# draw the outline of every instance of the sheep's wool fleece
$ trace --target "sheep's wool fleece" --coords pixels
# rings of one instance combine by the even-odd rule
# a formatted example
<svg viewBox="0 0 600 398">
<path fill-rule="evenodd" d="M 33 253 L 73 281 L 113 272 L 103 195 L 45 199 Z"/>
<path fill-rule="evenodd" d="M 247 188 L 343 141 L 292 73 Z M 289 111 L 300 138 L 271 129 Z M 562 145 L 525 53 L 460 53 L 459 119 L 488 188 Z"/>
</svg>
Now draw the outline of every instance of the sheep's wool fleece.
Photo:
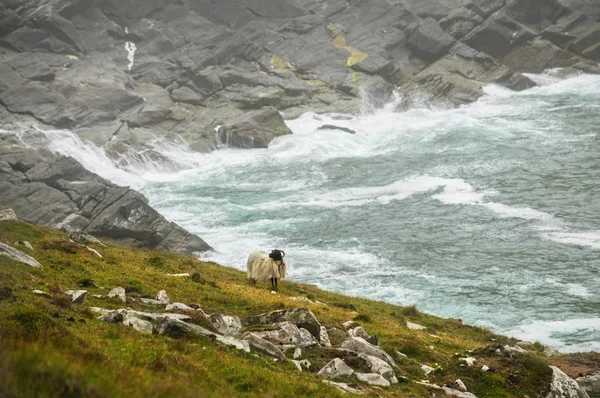
<svg viewBox="0 0 600 398">
<path fill-rule="evenodd" d="M 258 252 L 252 252 L 249 256 L 247 266 L 249 279 L 254 279 L 258 281 L 267 281 L 272 278 L 285 279 L 286 269 L 286 262 L 284 257 L 282 267 L 279 267 L 276 262 L 268 256 L 268 254 L 256 251 Z"/>
</svg>

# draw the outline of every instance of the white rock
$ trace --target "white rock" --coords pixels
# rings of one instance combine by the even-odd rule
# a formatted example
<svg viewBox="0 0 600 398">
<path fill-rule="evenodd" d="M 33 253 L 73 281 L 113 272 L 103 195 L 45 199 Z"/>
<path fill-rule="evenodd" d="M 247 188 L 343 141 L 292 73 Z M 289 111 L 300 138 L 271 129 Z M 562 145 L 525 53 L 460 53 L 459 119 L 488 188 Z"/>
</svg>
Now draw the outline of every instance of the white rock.
<svg viewBox="0 0 600 398">
<path fill-rule="evenodd" d="M 250 346 L 248 342 L 248 341 L 238 339 L 232 336 L 224 336 L 216 334 L 216 340 L 224 344 L 236 347 L 236 348 L 244 351 L 248 353 L 250 352 Z"/>
<path fill-rule="evenodd" d="M 364 339 L 368 339 L 370 337 L 368 333 L 364 330 L 362 326 L 357 326 L 357 327 L 349 329 L 347 332 L 348 337 L 360 337 Z"/>
<path fill-rule="evenodd" d="M 348 392 L 353 394 L 360 395 L 364 394 L 361 390 L 355 389 L 351 387 L 347 384 L 345 383 L 335 382 L 327 380 L 323 380 L 323 383 L 329 384 L 336 387 L 344 392 Z"/>
<path fill-rule="evenodd" d="M 243 327 L 240 318 L 236 316 L 225 315 L 217 313 L 213 313 L 208 318 L 213 326 L 221 333 L 225 335 L 234 336 L 240 335 L 242 331 Z"/>
<path fill-rule="evenodd" d="M 34 251 L 34 249 L 30 242 L 26 241 L 18 241 L 14 244 L 18 246 L 23 246 L 28 249 Z"/>
<path fill-rule="evenodd" d="M 364 354 L 359 354 L 359 357 L 365 360 L 371 371 L 382 376 L 392 384 L 398 383 L 395 373 L 392 368 L 388 363 L 381 359 L 370 355 Z"/>
<path fill-rule="evenodd" d="M 429 375 L 429 374 L 435 370 L 434 368 L 427 365 L 421 365 L 421 369 L 425 372 L 425 376 Z"/>
<path fill-rule="evenodd" d="M 100 299 L 104 297 L 103 296 L 98 294 L 94 295 L 92 297 Z"/>
<path fill-rule="evenodd" d="M 46 292 L 39 290 L 35 289 L 37 290 L 33 290 L 32 292 L 37 295 L 43 295 L 47 296 L 50 295 Z"/>
<path fill-rule="evenodd" d="M 456 388 L 457 389 L 464 392 L 468 391 L 466 386 L 462 380 L 461 379 L 457 379 L 454 383 L 454 385 Z"/>
<path fill-rule="evenodd" d="M 577 378 L 576 380 L 579 386 L 583 389 L 588 392 L 596 392 L 600 391 L 600 372 L 596 372 L 588 375 Z"/>
<path fill-rule="evenodd" d="M 299 297 L 288 297 L 289 300 L 298 301 L 307 302 L 313 304 L 314 302 L 306 297 L 302 296 L 297 296 Z"/>
<path fill-rule="evenodd" d="M 396 354 L 401 357 L 407 358 L 409 357 L 405 354 L 401 352 L 397 351 L 396 350 Z"/>
<path fill-rule="evenodd" d="M 10 246 L 0 242 L 0 256 L 3 256 L 36 268 L 40 268 L 43 266 L 39 262 L 32 257 L 26 254 L 21 251 Z"/>
<path fill-rule="evenodd" d="M 323 346 L 327 347 L 331 347 L 331 344 L 330 339 L 328 335 L 328 333 L 325 327 L 321 325 L 320 330 L 320 344 Z"/>
<path fill-rule="evenodd" d="M 277 358 L 283 361 L 287 360 L 282 351 L 274 344 L 262 338 L 258 335 L 254 333 L 245 333 L 243 336 L 244 340 L 247 340 L 249 344 L 253 347 Z"/>
<path fill-rule="evenodd" d="M 517 345 L 513 346 L 505 345 L 504 347 L 503 345 L 503 350 L 509 352 L 522 353 L 526 353 L 526 350 L 521 347 Z"/>
<path fill-rule="evenodd" d="M 163 305 L 165 304 L 159 301 L 154 299 L 144 298 L 140 298 L 140 299 L 143 303 L 155 305 Z"/>
<path fill-rule="evenodd" d="M 464 357 L 466 358 L 461 358 L 458 360 L 463 361 L 470 367 L 473 366 L 476 361 L 476 358 L 472 357 Z"/>
<path fill-rule="evenodd" d="M 561 354 L 559 351 L 554 348 L 550 346 L 545 346 L 543 352 L 543 354 L 549 357 L 560 356 Z"/>
<path fill-rule="evenodd" d="M 92 248 L 85 246 L 86 249 L 94 254 L 100 258 L 102 258 L 102 255 L 96 250 Z"/>
<path fill-rule="evenodd" d="M 83 290 L 67 290 L 69 291 L 65 291 L 65 294 L 70 296 L 72 300 L 73 303 L 80 304 L 84 301 L 88 293 L 87 291 Z"/>
<path fill-rule="evenodd" d="M 577 382 L 568 376 L 561 370 L 558 367 L 550 366 L 553 371 L 553 376 L 550 388 L 550 392 L 545 398 L 589 398 L 587 392 L 582 389 Z"/>
<path fill-rule="evenodd" d="M 406 324 L 407 328 L 411 330 L 422 330 L 427 328 L 423 326 L 418 324 L 407 321 Z"/>
<path fill-rule="evenodd" d="M 353 321 L 347 321 L 342 324 L 342 326 L 346 329 L 347 329 L 353 326 L 356 323 Z"/>
<path fill-rule="evenodd" d="M 165 290 L 161 290 L 157 293 L 156 300 L 164 304 L 170 304 L 171 302 L 171 301 Z"/>
<path fill-rule="evenodd" d="M 300 362 L 296 360 L 291 360 L 291 361 L 296 367 L 299 371 L 303 371 L 303 370 L 302 366 Z"/>
<path fill-rule="evenodd" d="M 350 375 L 354 373 L 354 370 L 347 365 L 339 358 L 335 358 L 323 367 L 318 373 L 319 376 L 326 378 L 334 378 L 336 377 Z"/>
<path fill-rule="evenodd" d="M 191 275 L 188 273 L 180 273 L 178 274 L 167 274 L 168 276 L 179 277 L 188 277 Z"/>
<path fill-rule="evenodd" d="M 194 308 L 187 306 L 186 304 L 180 303 L 176 303 L 167 304 L 167 305 L 165 308 L 166 311 L 179 310 L 190 311 L 194 311 Z"/>
<path fill-rule="evenodd" d="M 483 365 L 481 369 L 482 372 L 486 372 L 490 369 L 487 365 Z"/>
<path fill-rule="evenodd" d="M 118 287 L 111 290 L 108 295 L 109 298 L 116 297 L 118 297 L 122 302 L 126 302 L 126 296 L 125 289 L 121 287 Z"/>
<path fill-rule="evenodd" d="M 294 351 L 293 355 L 293 359 L 297 359 L 301 357 L 302 353 L 301 348 L 296 348 Z"/>
<path fill-rule="evenodd" d="M 356 375 L 359 381 L 365 382 L 371 385 L 385 387 L 389 387 L 391 383 L 379 374 L 371 373 L 356 373 Z"/>
<path fill-rule="evenodd" d="M 5 221 L 18 220 L 16 213 L 10 208 L 0 209 L 0 221 Z"/>
<path fill-rule="evenodd" d="M 134 316 L 128 316 L 124 319 L 123 323 L 125 326 L 129 326 L 133 327 L 137 331 L 147 334 L 152 334 L 153 328 L 152 323 L 148 321 L 140 319 Z"/>
<path fill-rule="evenodd" d="M 346 349 L 360 353 L 374 356 L 381 359 L 385 361 L 392 366 L 397 366 L 395 362 L 391 356 L 386 352 L 379 347 L 374 346 L 362 338 L 358 337 L 351 337 L 343 342 L 340 347 Z"/>
<path fill-rule="evenodd" d="M 448 388 L 449 387 L 443 387 L 441 388 L 445 393 L 446 395 L 461 398 L 477 398 L 477 396 L 471 393 Z"/>
<path fill-rule="evenodd" d="M 278 293 L 275 291 L 271 291 L 271 294 L 275 295 Z"/>
</svg>

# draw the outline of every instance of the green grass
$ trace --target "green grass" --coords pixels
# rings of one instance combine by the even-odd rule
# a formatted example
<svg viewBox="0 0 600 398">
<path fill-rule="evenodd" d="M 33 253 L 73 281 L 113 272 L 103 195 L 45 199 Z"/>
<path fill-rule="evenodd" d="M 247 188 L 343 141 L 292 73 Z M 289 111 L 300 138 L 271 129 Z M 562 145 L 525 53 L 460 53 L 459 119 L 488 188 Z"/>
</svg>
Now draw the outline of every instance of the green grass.
<svg viewBox="0 0 600 398">
<path fill-rule="evenodd" d="M 364 327 L 369 334 L 377 334 L 381 345 L 398 363 L 397 376 L 409 378 L 396 385 L 382 390 L 369 388 L 351 376 L 344 380 L 354 384 L 370 396 L 424 397 L 432 395 L 427 388 L 412 382 L 424 379 L 422 364 L 440 368 L 430 379 L 442 385 L 461 377 L 471 391 L 480 397 L 537 396 L 546 391 L 549 381 L 549 369 L 544 358 L 534 351 L 516 359 L 497 357 L 486 347 L 514 343 L 485 329 L 464 325 L 460 320 L 439 318 L 419 312 L 416 307 L 400 307 L 385 303 L 323 291 L 311 285 L 282 281 L 277 295 L 271 294 L 267 283 L 252 287 L 247 284 L 245 273 L 188 256 L 129 248 L 109 243 L 107 247 L 91 245 L 102 254 L 102 258 L 69 243 L 64 233 L 19 222 L 0 222 L 0 242 L 26 240 L 33 244 L 35 251 L 29 251 L 44 267 L 37 269 L 0 257 L 0 288 L 5 288 L 0 300 L 0 396 L 38 397 L 79 396 L 102 397 L 195 397 L 200 396 L 333 397 L 346 395 L 323 383 L 315 373 L 338 353 L 332 350 L 313 348 L 302 351 L 312 364 L 310 371 L 299 373 L 291 363 L 274 362 L 273 358 L 254 351 L 248 354 L 201 337 L 170 338 L 158 335 L 145 335 L 119 324 L 109 324 L 99 321 L 89 307 L 112 309 L 128 307 L 145 311 L 159 311 L 164 308 L 140 303 L 139 297 L 153 298 L 160 289 L 166 290 L 172 301 L 198 305 L 207 313 L 217 312 L 245 317 L 283 308 L 308 307 L 325 327 L 339 329 L 331 332 L 331 342 L 339 344 L 345 337 L 342 324 L 350 319 Z M 461 366 L 455 353 L 464 353 L 469 350 L 490 363 L 493 371 L 483 374 Z M 80 289 L 79 284 L 87 284 L 89 293 L 83 305 L 72 304 L 62 292 L 69 289 Z M 119 286 L 126 288 L 128 301 L 125 305 L 116 299 L 96 298 Z M 425 330 L 408 330 L 406 320 L 426 326 Z M 289 300 L 300 295 L 326 304 Z M 193 317 L 192 322 L 211 328 L 203 317 Z M 364 371 L 356 358 L 347 357 L 345 361 Z M 167 273 L 188 273 L 195 278 L 171 277 Z M 32 294 L 34 288 L 48 292 L 48 297 Z M 254 326 L 246 330 L 265 330 Z"/>
</svg>

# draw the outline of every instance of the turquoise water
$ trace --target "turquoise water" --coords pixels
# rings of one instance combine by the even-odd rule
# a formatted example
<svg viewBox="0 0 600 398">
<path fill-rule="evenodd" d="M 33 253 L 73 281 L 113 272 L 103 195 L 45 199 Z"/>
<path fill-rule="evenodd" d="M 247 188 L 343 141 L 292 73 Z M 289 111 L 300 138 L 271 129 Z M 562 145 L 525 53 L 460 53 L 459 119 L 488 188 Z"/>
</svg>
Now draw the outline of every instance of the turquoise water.
<svg viewBox="0 0 600 398">
<path fill-rule="evenodd" d="M 268 149 L 246 150 L 225 149 L 206 155 L 164 151 L 190 169 L 173 173 L 140 173 L 145 184 L 142 191 L 162 214 L 205 239 L 216 251 L 202 257 L 244 270 L 248 252 L 282 247 L 287 253 L 290 279 L 318 285 L 323 288 L 404 305 L 415 304 L 423 311 L 446 317 L 453 317 L 527 340 L 539 340 L 565 351 L 600 351 L 600 109 L 600 76 L 581 76 L 560 82 L 547 76 L 535 76 L 544 86 L 517 93 L 491 86 L 477 103 L 451 110 L 414 109 L 400 114 L 386 109 L 373 114 L 342 118 L 309 114 L 288 122 L 295 135 L 275 139 Z M 339 131 L 315 130 L 322 124 L 335 124 L 357 130 L 355 136 Z"/>
</svg>

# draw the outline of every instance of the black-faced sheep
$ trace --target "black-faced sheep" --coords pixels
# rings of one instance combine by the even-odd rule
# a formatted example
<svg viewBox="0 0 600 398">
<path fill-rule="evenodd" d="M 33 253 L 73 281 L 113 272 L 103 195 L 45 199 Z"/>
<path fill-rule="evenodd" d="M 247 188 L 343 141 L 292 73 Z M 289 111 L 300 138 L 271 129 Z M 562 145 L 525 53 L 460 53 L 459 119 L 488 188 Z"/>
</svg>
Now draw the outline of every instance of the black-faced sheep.
<svg viewBox="0 0 600 398">
<path fill-rule="evenodd" d="M 277 283 L 279 279 L 285 279 L 287 266 L 285 257 L 285 253 L 283 250 L 273 249 L 270 254 L 259 252 L 254 252 L 250 253 L 247 263 L 248 279 L 251 284 L 255 285 L 257 281 L 265 281 L 270 280 L 273 289 L 277 289 Z"/>
</svg>

